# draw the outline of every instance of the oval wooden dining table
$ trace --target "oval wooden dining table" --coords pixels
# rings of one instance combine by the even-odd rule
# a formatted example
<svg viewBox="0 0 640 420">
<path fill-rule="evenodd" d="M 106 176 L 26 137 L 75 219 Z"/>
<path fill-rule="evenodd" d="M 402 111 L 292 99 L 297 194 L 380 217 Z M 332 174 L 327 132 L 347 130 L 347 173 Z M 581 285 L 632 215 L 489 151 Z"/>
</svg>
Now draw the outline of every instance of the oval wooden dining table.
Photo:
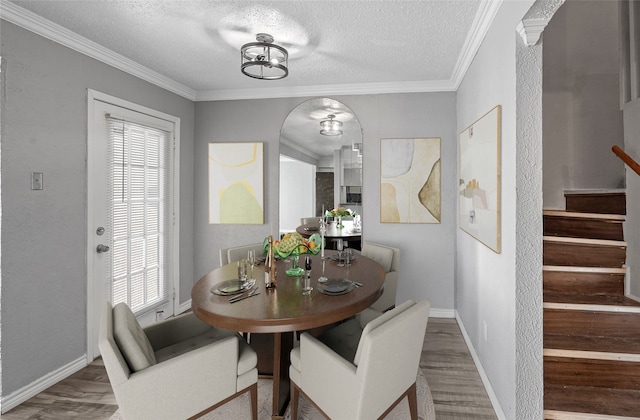
<svg viewBox="0 0 640 420">
<path fill-rule="evenodd" d="M 259 289 L 259 294 L 235 303 L 229 303 L 229 296 L 219 296 L 211 292 L 219 282 L 237 278 L 237 263 L 231 263 L 214 270 L 203 277 L 194 285 L 191 295 L 192 301 L 192 310 L 199 319 L 215 327 L 248 333 L 273 333 L 273 403 L 272 408 L 273 418 L 281 418 L 284 408 L 280 403 L 280 382 L 284 379 L 283 387 L 288 385 L 286 378 L 282 378 L 281 359 L 281 346 L 283 335 L 312 329 L 333 324 L 348 318 L 362 311 L 376 301 L 382 293 L 385 273 L 382 267 L 374 261 L 359 254 L 349 267 L 338 267 L 336 262 L 331 258 L 334 252 L 325 250 L 324 271 L 326 277 L 330 279 L 345 278 L 362 284 L 362 287 L 356 287 L 348 293 L 340 295 L 328 295 L 318 292 L 317 281 L 321 275 L 323 261 L 319 255 L 312 256 L 312 293 L 307 296 L 302 295 L 302 277 L 288 277 L 285 272 L 292 262 L 283 260 L 277 262 L 277 285 L 275 289 L 266 289 L 264 283 L 264 263 L 254 268 L 253 276 L 257 279 L 256 284 Z M 304 266 L 304 254 L 300 258 L 300 264 Z"/>
</svg>

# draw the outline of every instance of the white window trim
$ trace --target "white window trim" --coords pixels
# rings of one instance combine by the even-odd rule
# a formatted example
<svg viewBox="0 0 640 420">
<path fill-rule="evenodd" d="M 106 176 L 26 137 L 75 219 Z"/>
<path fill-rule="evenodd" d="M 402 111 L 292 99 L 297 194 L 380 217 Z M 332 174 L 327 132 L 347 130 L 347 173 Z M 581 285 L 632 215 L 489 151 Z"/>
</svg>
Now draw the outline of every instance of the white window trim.
<svg viewBox="0 0 640 420">
<path fill-rule="evenodd" d="M 169 121 L 174 124 L 174 163 L 173 180 L 174 184 L 173 201 L 173 230 L 172 265 L 171 273 L 172 281 L 169 287 L 174 289 L 168 291 L 170 300 L 173 296 L 173 312 L 178 314 L 180 303 L 180 261 L 179 257 L 180 231 L 180 216 L 179 212 L 180 194 L 180 118 L 109 95 L 87 88 L 88 98 L 87 108 L 88 112 L 87 141 L 87 243 L 86 258 L 87 266 L 87 363 L 91 363 L 96 352 L 95 343 L 90 339 L 96 333 L 95 329 L 99 327 L 101 305 L 96 304 L 96 294 L 95 279 L 93 279 L 93 255 L 95 251 L 92 246 L 93 242 L 93 234 L 89 227 L 94 226 L 93 215 L 93 206 L 92 191 L 89 190 L 88 185 L 92 185 L 93 175 L 91 170 L 93 157 L 93 145 L 90 140 L 93 134 L 93 118 L 95 101 L 100 101 Z"/>
</svg>

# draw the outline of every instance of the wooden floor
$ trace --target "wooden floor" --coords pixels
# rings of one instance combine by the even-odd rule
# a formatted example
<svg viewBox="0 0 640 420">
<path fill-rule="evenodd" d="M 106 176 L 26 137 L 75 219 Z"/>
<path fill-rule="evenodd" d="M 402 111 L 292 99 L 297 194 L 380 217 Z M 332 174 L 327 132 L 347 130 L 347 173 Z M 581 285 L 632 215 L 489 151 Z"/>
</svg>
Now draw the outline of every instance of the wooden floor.
<svg viewBox="0 0 640 420">
<path fill-rule="evenodd" d="M 461 333 L 455 320 L 431 318 L 428 324 L 420 365 L 428 381 L 435 404 L 436 416 L 438 420 L 472 420 L 497 419 Z M 92 364 L 1 416 L 3 420 L 48 419 L 76 419 L 109 420 L 117 407 L 102 361 L 98 359 Z"/>
</svg>

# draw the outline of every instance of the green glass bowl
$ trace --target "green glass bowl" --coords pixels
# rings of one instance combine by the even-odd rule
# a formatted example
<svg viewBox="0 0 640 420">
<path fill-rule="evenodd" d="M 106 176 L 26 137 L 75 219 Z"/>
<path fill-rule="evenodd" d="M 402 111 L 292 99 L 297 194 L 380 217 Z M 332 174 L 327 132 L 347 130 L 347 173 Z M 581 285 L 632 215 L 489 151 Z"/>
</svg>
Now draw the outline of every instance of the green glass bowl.
<svg viewBox="0 0 640 420">
<path fill-rule="evenodd" d="M 296 247 L 288 253 L 282 252 L 274 246 L 274 253 L 282 259 L 285 259 L 293 255 L 310 254 L 316 255 L 320 252 L 321 248 L 322 238 L 318 233 L 314 233 L 309 237 L 307 242 L 313 242 L 316 244 L 314 249 L 310 249 L 307 245 L 300 245 Z M 265 238 L 263 245 L 263 250 L 265 254 L 268 252 L 268 238 Z"/>
</svg>

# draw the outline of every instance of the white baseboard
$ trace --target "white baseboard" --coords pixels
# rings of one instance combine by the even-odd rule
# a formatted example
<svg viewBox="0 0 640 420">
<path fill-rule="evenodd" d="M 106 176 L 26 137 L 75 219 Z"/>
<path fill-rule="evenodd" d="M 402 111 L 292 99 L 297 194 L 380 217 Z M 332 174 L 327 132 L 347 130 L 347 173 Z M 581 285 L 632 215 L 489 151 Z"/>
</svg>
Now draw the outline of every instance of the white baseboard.
<svg viewBox="0 0 640 420">
<path fill-rule="evenodd" d="M 449 309 L 431 308 L 429 312 L 429 317 L 434 318 L 455 318 L 455 313 L 454 309 Z"/>
<path fill-rule="evenodd" d="M 640 302 L 640 297 L 634 295 L 630 293 L 631 287 L 631 267 L 627 265 L 622 266 L 626 269 L 625 277 L 624 282 L 624 286 L 625 296 L 630 299 Z"/>
<path fill-rule="evenodd" d="M 1 413 L 5 413 L 50 387 L 87 366 L 87 355 L 83 356 L 42 377 L 26 386 L 6 396 L 2 396 L 2 400 L 0 404 L 1 409 Z"/>
<path fill-rule="evenodd" d="M 179 304 L 177 314 L 175 315 L 181 314 L 187 311 L 191 310 L 191 299 L 189 299 L 189 300 L 181 304 Z"/>
<path fill-rule="evenodd" d="M 459 315 L 457 311 L 455 311 L 455 317 L 476 367 L 496 414 L 499 420 L 506 420 L 506 417 L 503 411 L 496 395 L 492 388 L 490 381 L 484 370 L 481 362 L 475 351 L 469 336 L 466 331 Z"/>
</svg>

